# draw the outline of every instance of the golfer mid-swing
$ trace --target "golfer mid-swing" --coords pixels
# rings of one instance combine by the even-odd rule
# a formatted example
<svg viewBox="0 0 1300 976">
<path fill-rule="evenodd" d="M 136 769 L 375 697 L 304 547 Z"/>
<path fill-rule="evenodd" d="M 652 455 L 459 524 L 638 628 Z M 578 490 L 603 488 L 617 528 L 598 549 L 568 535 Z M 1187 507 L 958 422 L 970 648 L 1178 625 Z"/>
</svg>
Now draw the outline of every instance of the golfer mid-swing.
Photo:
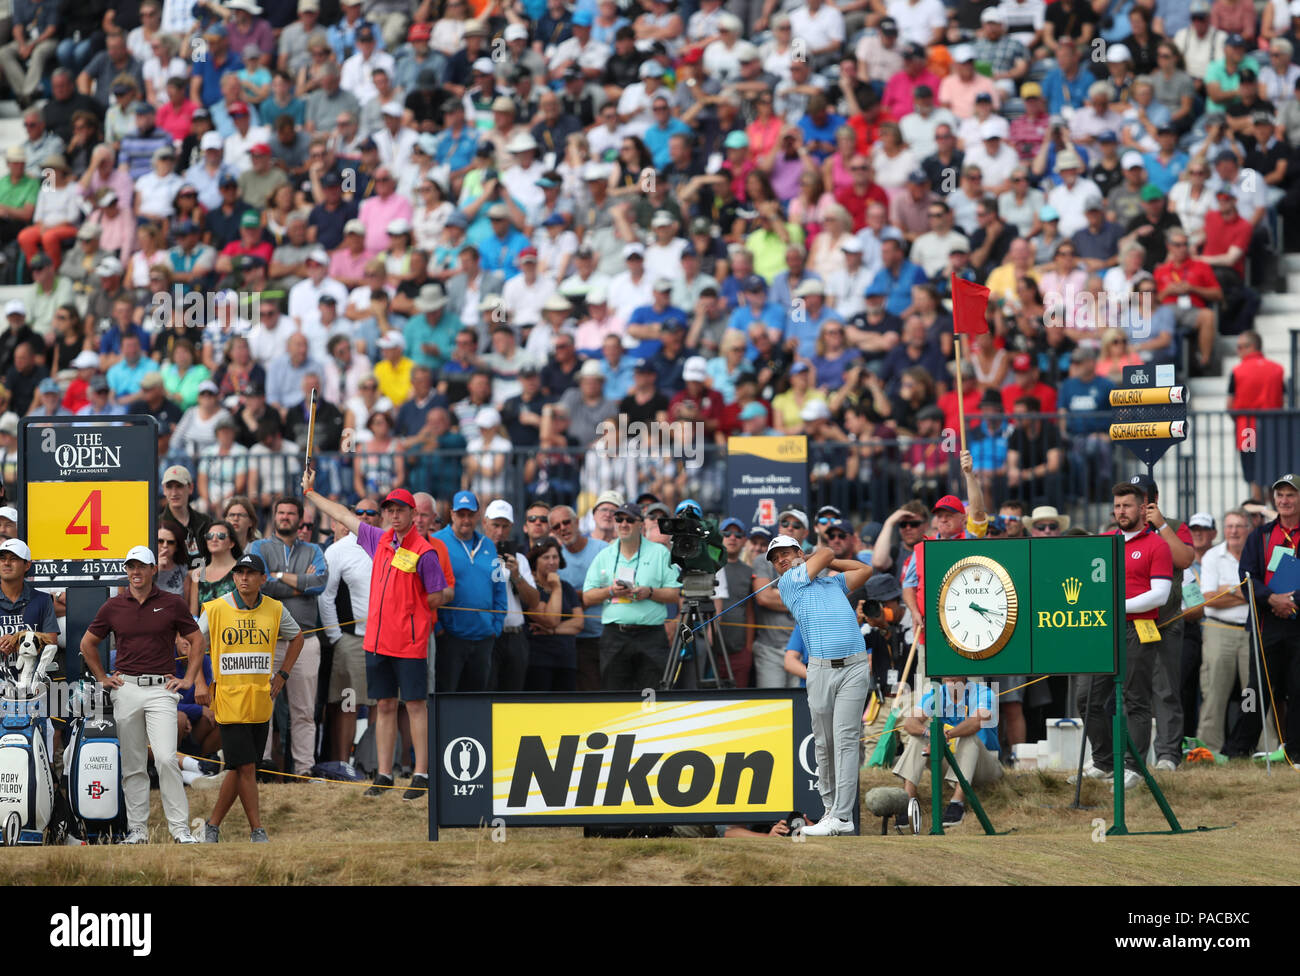
<svg viewBox="0 0 1300 976">
<path fill-rule="evenodd" d="M 824 814 L 818 822 L 804 829 L 805 835 L 828 836 L 855 833 L 851 818 L 857 794 L 861 744 L 862 718 L 869 690 L 870 659 L 856 614 L 847 595 L 865 583 L 873 569 L 857 560 L 835 559 L 831 549 L 822 546 L 806 558 L 797 539 L 779 534 L 767 547 L 767 557 L 778 574 L 777 591 L 800 627 L 808 650 L 807 689 Z M 828 567 L 838 575 L 820 576 Z"/>
</svg>

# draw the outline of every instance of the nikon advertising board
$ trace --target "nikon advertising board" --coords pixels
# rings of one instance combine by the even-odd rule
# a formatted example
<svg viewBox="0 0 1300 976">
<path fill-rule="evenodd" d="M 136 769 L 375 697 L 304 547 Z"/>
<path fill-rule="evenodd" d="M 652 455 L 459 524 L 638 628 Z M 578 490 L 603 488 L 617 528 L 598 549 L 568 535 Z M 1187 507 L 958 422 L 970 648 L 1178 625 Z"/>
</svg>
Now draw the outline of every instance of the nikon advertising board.
<svg viewBox="0 0 1300 976">
<path fill-rule="evenodd" d="M 157 423 L 152 416 L 124 416 L 107 419 L 80 420 L 75 418 L 21 419 L 19 431 L 20 461 L 18 476 L 20 532 L 33 552 L 32 582 L 57 582 L 65 586 L 97 586 L 124 581 L 123 560 L 128 550 L 139 544 L 154 549 L 157 483 Z"/>
<path fill-rule="evenodd" d="M 803 690 L 744 690 L 708 697 L 698 692 L 659 692 L 652 700 L 635 694 L 509 696 L 466 694 L 437 697 L 437 737 L 430 764 L 436 766 L 430 806 L 431 838 L 439 826 L 473 826 L 501 819 L 509 825 L 550 824 L 749 823 L 782 819 L 795 810 L 817 816 L 821 814 L 810 720 Z"/>
<path fill-rule="evenodd" d="M 806 436 L 732 436 L 727 440 L 727 513 L 751 525 L 776 526 L 779 512 L 788 508 L 808 509 L 808 449 Z"/>
<path fill-rule="evenodd" d="M 924 546 L 924 595 L 926 615 L 926 673 L 932 677 L 952 676 L 1114 674 L 1118 642 L 1124 639 L 1124 575 L 1121 535 L 1013 540 L 963 540 L 927 541 Z"/>
</svg>

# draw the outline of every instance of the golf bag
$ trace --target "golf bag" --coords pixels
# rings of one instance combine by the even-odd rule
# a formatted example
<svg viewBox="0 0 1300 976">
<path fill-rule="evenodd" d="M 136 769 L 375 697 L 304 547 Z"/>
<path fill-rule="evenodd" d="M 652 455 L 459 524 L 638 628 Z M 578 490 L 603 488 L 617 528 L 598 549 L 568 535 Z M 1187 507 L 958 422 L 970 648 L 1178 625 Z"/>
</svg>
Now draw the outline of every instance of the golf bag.
<svg viewBox="0 0 1300 976">
<path fill-rule="evenodd" d="M 0 664 L 0 845 L 42 845 L 53 820 L 57 832 L 61 834 L 66 820 L 56 815 L 63 805 L 56 802 L 57 793 L 46 742 L 48 687 L 45 672 L 58 649 L 54 644 L 41 648 L 34 632 L 28 631 L 21 637 L 16 656 Z"/>
<path fill-rule="evenodd" d="M 115 843 L 127 833 L 126 813 L 122 792 L 121 754 L 115 719 L 107 709 L 100 717 L 79 718 L 70 724 L 70 738 L 64 752 L 64 771 L 72 817 L 88 843 Z"/>
<path fill-rule="evenodd" d="M 0 844 L 6 846 L 43 844 L 54 813 L 55 795 L 54 777 L 46 747 L 43 721 L 31 715 L 21 714 L 5 714 L 0 719 Z"/>
</svg>

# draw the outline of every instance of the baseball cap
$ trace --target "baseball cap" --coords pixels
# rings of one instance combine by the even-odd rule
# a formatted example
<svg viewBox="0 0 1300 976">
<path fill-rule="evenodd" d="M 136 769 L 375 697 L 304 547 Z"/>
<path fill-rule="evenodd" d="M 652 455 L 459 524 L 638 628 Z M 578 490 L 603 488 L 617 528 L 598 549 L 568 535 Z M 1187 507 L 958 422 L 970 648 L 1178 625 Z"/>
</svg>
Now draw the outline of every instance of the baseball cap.
<svg viewBox="0 0 1300 976">
<path fill-rule="evenodd" d="M 399 488 L 392 490 L 385 498 L 381 504 L 381 508 L 390 504 L 402 504 L 414 509 L 415 503 L 413 496 L 407 489 Z"/>
<path fill-rule="evenodd" d="M 1145 168 L 1145 162 L 1142 156 L 1138 153 L 1134 151 L 1124 152 L 1121 158 L 1121 165 L 1123 169 L 1138 168 Z"/>
<path fill-rule="evenodd" d="M 769 558 L 774 551 L 784 548 L 794 548 L 803 551 L 800 543 L 792 537 L 782 534 L 775 537 L 770 541 L 766 549 L 766 554 Z"/>
<path fill-rule="evenodd" d="M 901 586 L 897 577 L 891 573 L 877 573 L 868 579 L 865 588 L 866 598 L 882 602 L 901 598 L 902 594 Z"/>
<path fill-rule="evenodd" d="M 742 521 L 734 517 L 730 517 L 724 520 L 719 527 L 720 531 L 724 532 L 729 528 L 733 527 L 739 529 L 743 534 L 746 527 Z"/>
<path fill-rule="evenodd" d="M 683 367 L 683 371 L 682 376 L 684 381 L 691 381 L 702 382 L 707 379 L 707 361 L 702 356 L 693 356 L 687 359 Z"/>
<path fill-rule="evenodd" d="M 950 494 L 944 496 L 937 501 L 933 508 L 935 512 L 943 510 L 948 510 L 960 514 L 965 514 L 966 510 L 964 505 L 958 497 Z"/>
<path fill-rule="evenodd" d="M 1047 222 L 1059 220 L 1060 218 L 1058 211 L 1052 205 L 1043 205 L 1039 210 L 1039 217 L 1040 221 Z"/>
<path fill-rule="evenodd" d="M 8 552 L 27 562 L 31 562 L 31 553 L 29 548 L 23 541 L 16 539 L 9 539 L 0 545 L 0 552 Z M 16 512 L 13 520 L 16 521 Z"/>
<path fill-rule="evenodd" d="M 479 505 L 476 495 L 470 491 L 460 491 L 454 495 L 452 505 L 452 511 L 458 511 L 465 510 L 476 512 L 479 510 Z"/>
<path fill-rule="evenodd" d="M 353 218 L 347 221 L 344 226 L 344 234 L 353 234 L 366 235 L 366 226 L 361 220 Z"/>
<path fill-rule="evenodd" d="M 99 364 L 99 358 L 98 354 L 90 350 L 82 350 L 70 363 L 71 368 L 76 369 L 97 368 Z M 202 390 L 202 384 L 199 389 Z"/>
<path fill-rule="evenodd" d="M 778 518 L 778 523 L 787 516 L 792 516 L 799 520 L 805 529 L 810 528 L 810 523 L 807 515 L 804 511 L 794 508 L 788 508 L 779 513 Z"/>
<path fill-rule="evenodd" d="M 758 537 L 768 539 L 772 539 L 772 531 L 767 527 L 759 525 L 754 525 L 747 531 L 750 538 Z"/>
<path fill-rule="evenodd" d="M 739 418 L 741 421 L 745 421 L 757 418 L 766 418 L 767 414 L 766 410 L 762 404 L 755 401 L 751 401 L 742 408 Z"/>
<path fill-rule="evenodd" d="M 801 419 L 806 422 L 810 422 L 829 419 L 830 415 L 829 409 L 824 400 L 818 399 L 811 400 L 804 405 L 800 413 Z"/>
<path fill-rule="evenodd" d="M 895 20 L 891 17 L 886 17 L 881 20 L 878 25 L 878 29 L 883 33 L 892 34 L 897 34 L 899 29 Z"/>
<path fill-rule="evenodd" d="M 235 565 L 235 569 L 248 569 L 260 574 L 266 575 L 267 571 L 265 563 L 261 556 L 250 552 L 242 555 Z"/>
<path fill-rule="evenodd" d="M 135 546 L 130 549 L 125 556 L 124 563 L 135 561 L 148 565 L 156 565 L 156 560 L 153 552 L 147 546 Z"/>
<path fill-rule="evenodd" d="M 1101 132 L 1097 135 L 1097 141 L 1100 143 L 1118 143 L 1118 134 L 1113 130 L 1108 129 Z"/>
<path fill-rule="evenodd" d="M 1300 475 L 1292 473 L 1288 473 L 1275 481 L 1270 487 L 1271 492 L 1281 485 L 1286 485 L 1300 492 Z"/>
<path fill-rule="evenodd" d="M 1213 514 L 1206 512 L 1197 512 L 1191 516 L 1187 523 L 1190 528 L 1215 529 L 1216 523 Z"/>
<path fill-rule="evenodd" d="M 161 483 L 165 485 L 170 482 L 176 482 L 184 485 L 188 485 L 192 484 L 192 477 L 188 469 L 181 465 L 173 465 L 165 469 Z"/>
<path fill-rule="evenodd" d="M 640 520 L 644 517 L 640 506 L 632 502 L 626 502 L 616 510 L 616 515 L 624 515 L 636 520 Z"/>
<path fill-rule="evenodd" d="M 1033 97 L 1043 97 L 1042 87 L 1038 82 L 1025 82 L 1021 87 L 1021 95 L 1022 99 Z"/>
<path fill-rule="evenodd" d="M 1238 33 L 1230 33 L 1225 41 L 1225 45 L 1243 48 L 1247 46 L 1244 37 Z"/>
<path fill-rule="evenodd" d="M 626 500 L 622 494 L 614 490 L 605 490 L 599 494 L 593 507 L 593 510 L 604 504 L 611 504 L 618 508 L 625 504 Z"/>
<path fill-rule="evenodd" d="M 1163 199 L 1164 194 L 1154 183 L 1146 183 L 1143 187 L 1139 195 L 1142 202 L 1150 202 Z"/>
<path fill-rule="evenodd" d="M 1130 483 L 1140 488 L 1144 493 L 1149 501 L 1158 496 L 1158 489 L 1153 479 L 1146 475 L 1138 474 L 1130 478 Z M 1300 483 L 1300 477 L 1296 480 Z M 1288 475 L 1287 477 L 1297 477 Z"/>
<path fill-rule="evenodd" d="M 39 382 L 38 387 L 38 394 L 59 394 L 61 391 L 58 380 L 52 377 L 46 377 Z"/>
<path fill-rule="evenodd" d="M 250 113 L 247 104 L 243 102 L 235 102 L 227 107 L 227 114 L 232 117 L 243 116 L 248 116 Z"/>
<path fill-rule="evenodd" d="M 6 317 L 10 315 L 20 315 L 26 317 L 27 313 L 26 307 L 22 299 L 11 299 L 5 304 L 4 313 Z"/>
<path fill-rule="evenodd" d="M 110 388 L 105 376 L 97 375 L 90 379 L 88 384 L 90 392 L 107 392 Z"/>
<path fill-rule="evenodd" d="M 1033 365 L 1033 361 L 1031 357 L 1028 353 L 1020 353 L 1013 357 L 1011 369 L 1016 372 L 1024 372 L 1030 370 Z"/>
</svg>

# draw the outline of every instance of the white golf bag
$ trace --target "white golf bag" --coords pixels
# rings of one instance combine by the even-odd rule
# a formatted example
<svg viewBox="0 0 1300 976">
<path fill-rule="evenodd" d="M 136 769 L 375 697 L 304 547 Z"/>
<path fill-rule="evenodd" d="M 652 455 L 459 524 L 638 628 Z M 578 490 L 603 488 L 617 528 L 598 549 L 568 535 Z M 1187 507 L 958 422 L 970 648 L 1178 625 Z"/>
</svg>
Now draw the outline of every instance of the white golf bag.
<svg viewBox="0 0 1300 976">
<path fill-rule="evenodd" d="M 77 832 L 89 843 L 116 843 L 127 833 L 125 806 L 123 802 L 120 747 L 115 720 L 107 708 L 98 710 L 98 716 L 80 717 L 69 723 L 69 740 L 64 751 L 64 773 L 71 813 Z"/>
<path fill-rule="evenodd" d="M 41 648 L 34 632 L 28 630 L 20 639 L 16 657 L 0 665 L 0 844 L 6 846 L 43 844 L 56 811 L 56 790 L 46 742 L 48 689 L 45 673 L 57 651 L 57 644 Z"/>
</svg>

